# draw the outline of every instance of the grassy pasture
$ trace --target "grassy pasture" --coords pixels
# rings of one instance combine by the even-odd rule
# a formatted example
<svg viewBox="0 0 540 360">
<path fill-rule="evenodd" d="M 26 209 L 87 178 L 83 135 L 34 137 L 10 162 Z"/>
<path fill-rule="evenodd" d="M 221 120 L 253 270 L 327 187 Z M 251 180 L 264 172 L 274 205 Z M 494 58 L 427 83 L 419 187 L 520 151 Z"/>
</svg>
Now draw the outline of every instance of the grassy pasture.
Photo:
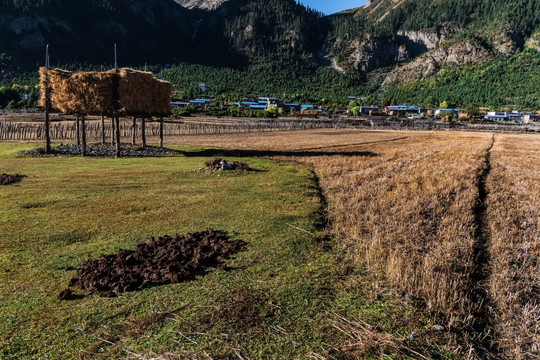
<svg viewBox="0 0 540 360">
<path fill-rule="evenodd" d="M 505 359 L 534 359 L 539 353 L 538 301 L 539 221 L 538 136 L 445 132 L 322 130 L 253 134 L 231 134 L 169 138 L 185 156 L 151 159 L 19 158 L 18 151 L 32 144 L 0 144 L 0 171 L 29 175 L 20 183 L 0 189 L 0 358 L 114 358 L 205 359 L 332 358 L 455 359 L 496 356 Z M 229 261 L 230 271 L 214 270 L 192 282 L 149 288 L 110 299 L 89 296 L 73 302 L 60 302 L 54 298 L 74 274 L 63 269 L 77 265 L 85 258 L 131 246 L 151 235 L 201 230 L 207 227 L 228 230 L 233 237 L 248 241 L 248 249 Z M 216 153 L 246 162 L 261 172 L 221 174 L 194 172 Z M 322 208 L 329 222 L 325 231 Z"/>
<path fill-rule="evenodd" d="M 322 291 L 332 280 L 331 253 L 311 235 L 292 228 L 289 223 L 315 233 L 319 232 L 318 200 L 311 173 L 300 166 L 247 158 L 249 165 L 262 171 L 224 174 L 194 172 L 209 158 L 194 156 L 142 159 L 21 158 L 15 154 L 33 144 L 0 144 L 0 161 L 2 172 L 28 174 L 22 183 L 0 188 L 0 359 L 42 358 L 63 359 L 104 355 L 114 358 L 128 356 L 128 351 L 145 354 L 166 352 L 173 349 L 203 356 L 202 350 L 221 356 L 246 352 L 264 357 L 287 358 L 321 347 L 323 336 L 319 311 L 327 306 L 328 292 Z M 114 298 L 86 297 L 81 300 L 62 302 L 55 295 L 66 286 L 75 271 L 65 271 L 68 266 L 78 267 L 84 258 L 115 252 L 120 248 L 132 248 L 146 237 L 203 230 L 207 227 L 226 230 L 234 237 L 249 242 L 248 249 L 229 262 L 230 271 L 212 271 L 192 282 L 148 288 Z M 246 324 L 236 325 L 235 311 L 246 312 L 251 319 Z M 298 330 L 293 338 L 271 329 L 267 322 L 279 329 Z M 261 338 L 255 342 L 247 341 L 254 336 Z M 228 338 L 220 339 L 221 333 L 228 333 Z M 208 335 L 187 334 L 197 331 Z M 190 341 L 178 333 L 185 332 Z"/>
<path fill-rule="evenodd" d="M 0 359 L 92 359 L 97 358 L 224 359 L 228 358 L 275 359 L 306 358 L 341 353 L 334 347 L 346 341 L 348 330 L 334 327 L 340 316 L 358 316 L 378 325 L 375 335 L 391 329 L 404 338 L 423 321 L 411 304 L 396 299 L 392 288 L 385 288 L 382 297 L 372 293 L 374 284 L 360 268 L 356 270 L 340 260 L 340 252 L 325 236 L 318 185 L 314 174 L 303 165 L 252 158 L 227 158 L 246 162 L 259 172 L 206 173 L 197 171 L 215 150 L 195 146 L 182 146 L 185 156 L 139 159 L 27 158 L 18 155 L 21 150 L 31 148 L 37 144 L 0 143 L 0 171 L 28 175 L 22 182 L 0 188 Z M 198 231 L 208 227 L 225 230 L 232 236 L 249 242 L 247 249 L 228 261 L 228 270 L 213 270 L 191 282 L 151 287 L 105 299 L 95 295 L 72 301 L 57 301 L 57 293 L 64 289 L 75 272 L 65 269 L 79 266 L 84 259 L 132 247 L 151 236 Z"/>
</svg>

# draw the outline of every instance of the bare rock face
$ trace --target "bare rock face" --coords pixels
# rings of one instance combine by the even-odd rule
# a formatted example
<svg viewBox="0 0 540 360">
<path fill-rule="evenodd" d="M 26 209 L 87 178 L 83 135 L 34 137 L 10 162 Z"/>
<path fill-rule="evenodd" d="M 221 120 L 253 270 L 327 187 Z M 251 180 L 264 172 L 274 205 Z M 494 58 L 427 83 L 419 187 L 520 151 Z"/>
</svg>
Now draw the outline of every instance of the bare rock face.
<svg viewBox="0 0 540 360">
<path fill-rule="evenodd" d="M 198 8 L 196 9 L 209 10 L 214 10 L 220 7 L 224 2 L 229 1 L 227 0 L 175 0 L 176 2 L 184 7 L 191 9 Z"/>
<path fill-rule="evenodd" d="M 406 50 L 402 49 L 400 53 L 400 46 L 394 42 L 389 42 L 383 39 L 377 38 L 371 38 L 369 37 L 363 41 L 356 39 L 350 41 L 345 52 L 348 54 L 346 61 L 347 67 L 354 71 L 367 72 L 371 71 L 379 67 L 390 65 L 401 54 L 403 56 L 408 56 Z"/>
<path fill-rule="evenodd" d="M 384 82 L 386 84 L 394 84 L 398 85 L 407 83 L 416 80 L 422 80 L 428 77 L 435 75 L 440 68 L 444 65 L 451 65 L 460 66 L 474 64 L 480 64 L 485 62 L 492 58 L 488 50 L 479 44 L 467 41 L 468 42 L 454 44 L 448 47 L 441 47 L 431 51 L 411 62 L 394 70 L 389 74 Z"/>
<path fill-rule="evenodd" d="M 427 50 L 431 50 L 437 48 L 442 42 L 446 40 L 447 35 L 432 31 L 405 31 L 401 30 L 397 32 L 397 37 L 405 43 L 410 43 L 410 45 L 416 45 L 417 47 L 424 48 Z"/>
<path fill-rule="evenodd" d="M 529 38 L 525 45 L 526 48 L 533 48 L 538 52 L 540 52 L 540 31 Z"/>
<path fill-rule="evenodd" d="M 494 37 L 493 46 L 498 52 L 504 55 L 510 56 L 515 54 L 518 50 L 518 48 L 514 42 L 511 38 L 511 30 L 502 30 L 499 34 Z"/>
<path fill-rule="evenodd" d="M 418 56 L 428 51 L 439 47 L 447 40 L 453 37 L 456 33 L 460 31 L 460 28 L 451 24 L 443 24 L 442 28 L 438 31 L 426 30 L 413 31 L 411 30 L 401 30 L 397 32 L 397 39 L 399 43 L 405 45 L 412 57 Z"/>
</svg>

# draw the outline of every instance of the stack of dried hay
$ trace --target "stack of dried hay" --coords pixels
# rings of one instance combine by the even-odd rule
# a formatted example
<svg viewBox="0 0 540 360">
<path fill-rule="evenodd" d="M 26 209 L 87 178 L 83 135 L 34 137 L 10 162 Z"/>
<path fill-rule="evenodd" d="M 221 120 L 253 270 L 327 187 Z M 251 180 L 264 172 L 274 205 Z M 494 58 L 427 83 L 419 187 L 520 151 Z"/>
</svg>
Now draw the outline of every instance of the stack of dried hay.
<svg viewBox="0 0 540 360">
<path fill-rule="evenodd" d="M 148 72 L 137 71 L 127 68 L 123 68 L 118 71 L 119 79 L 119 106 L 121 111 L 130 114 L 143 114 L 150 115 L 154 113 L 153 108 L 152 101 L 155 79 L 152 73 Z"/>
<path fill-rule="evenodd" d="M 154 115 L 163 116 L 168 116 L 171 112 L 171 108 L 170 99 L 172 94 L 173 88 L 171 83 L 166 81 L 160 80 L 154 81 L 154 87 L 152 99 L 152 108 L 154 111 Z"/>
<path fill-rule="evenodd" d="M 61 70 L 40 68 L 40 81 L 41 91 L 40 105 L 45 107 L 45 88 L 48 88 L 50 107 L 65 113 L 88 115 L 103 115 L 118 110 L 127 115 L 163 116 L 171 113 L 170 100 L 172 92 L 172 85 L 168 82 L 155 79 L 152 73 L 123 68 L 117 72 L 113 70 L 105 72 L 82 72 L 74 73 Z M 118 103 L 115 105 L 114 96 L 115 76 L 118 81 Z M 48 74 L 48 84 L 46 78 Z"/>
</svg>

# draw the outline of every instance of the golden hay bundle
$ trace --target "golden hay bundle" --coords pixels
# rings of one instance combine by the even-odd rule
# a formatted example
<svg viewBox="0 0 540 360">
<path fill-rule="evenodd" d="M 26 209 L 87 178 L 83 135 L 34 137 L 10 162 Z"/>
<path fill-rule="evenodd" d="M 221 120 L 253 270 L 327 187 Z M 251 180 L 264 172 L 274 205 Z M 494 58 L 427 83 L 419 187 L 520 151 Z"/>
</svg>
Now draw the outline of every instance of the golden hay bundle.
<svg viewBox="0 0 540 360">
<path fill-rule="evenodd" d="M 153 112 L 152 95 L 154 91 L 155 78 L 152 73 L 133 70 L 128 68 L 123 68 L 118 71 L 119 81 L 118 85 L 119 103 L 119 110 L 128 114 L 146 114 L 151 115 Z"/>
<path fill-rule="evenodd" d="M 46 106 L 46 96 L 48 93 L 48 100 L 50 101 L 50 88 L 47 79 L 46 74 L 47 76 L 46 68 L 44 67 L 40 67 L 39 70 L 40 80 L 39 84 L 40 88 L 40 93 L 39 106 L 44 107 Z M 49 91 L 45 91 L 48 89 Z"/>
<path fill-rule="evenodd" d="M 43 67 L 39 69 L 40 77 L 40 86 L 41 92 L 40 101 L 40 105 L 44 107 L 45 105 L 45 94 L 48 93 L 49 107 L 63 111 L 57 106 L 63 102 L 68 95 L 64 93 L 64 89 L 68 86 L 67 82 L 72 74 L 71 72 L 66 71 L 59 69 L 47 69 Z"/>
<path fill-rule="evenodd" d="M 123 68 L 118 71 L 111 70 L 106 72 L 82 72 L 74 73 L 57 69 L 51 69 L 39 68 L 41 92 L 40 105 L 45 106 L 45 94 L 47 89 L 51 108 L 66 113 L 86 115 L 101 115 L 109 113 L 115 110 L 120 111 L 127 115 L 157 115 L 162 116 L 170 114 L 170 99 L 172 91 L 172 85 L 168 82 L 155 79 L 152 73 L 132 70 L 128 68 Z M 115 102 L 115 85 L 117 89 L 118 103 Z"/>
<path fill-rule="evenodd" d="M 79 72 L 72 75 L 69 80 L 70 90 L 72 94 L 71 101 L 65 105 L 73 113 L 97 115 L 105 114 L 109 111 L 114 108 L 113 89 L 113 75 L 108 73 L 100 72 Z"/>
<path fill-rule="evenodd" d="M 172 93 L 173 88 L 171 83 L 163 80 L 155 80 L 154 87 L 154 91 L 152 95 L 153 107 L 152 105 L 153 114 L 162 116 L 166 116 L 171 114 L 171 106 L 170 101 Z"/>
</svg>

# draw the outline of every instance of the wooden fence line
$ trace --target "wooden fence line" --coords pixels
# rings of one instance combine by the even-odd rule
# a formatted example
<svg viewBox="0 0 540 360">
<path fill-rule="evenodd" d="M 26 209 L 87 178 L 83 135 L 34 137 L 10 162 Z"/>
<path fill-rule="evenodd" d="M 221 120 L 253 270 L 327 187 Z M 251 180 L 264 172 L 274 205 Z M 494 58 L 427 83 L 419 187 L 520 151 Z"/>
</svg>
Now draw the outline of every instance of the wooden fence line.
<svg viewBox="0 0 540 360">
<path fill-rule="evenodd" d="M 365 121 L 311 119 L 307 120 L 223 120 L 218 123 L 214 123 L 210 121 L 170 123 L 164 123 L 164 136 L 204 135 L 276 131 L 283 131 L 330 128 L 363 128 L 396 130 L 400 129 L 415 130 L 443 130 L 448 129 L 470 131 L 515 132 L 539 132 L 540 128 L 536 125 L 523 126 L 490 124 L 470 124 L 457 126 L 446 123 L 399 121 Z M 45 139 L 44 123 L 35 124 L 0 122 L 0 140 L 40 141 Z M 59 141 L 76 139 L 76 128 L 74 123 L 64 123 L 52 123 L 50 130 L 52 140 Z M 88 123 L 86 129 L 87 138 L 92 141 L 97 141 L 101 139 L 101 124 L 98 122 Z M 132 139 L 132 123 L 127 121 L 120 124 L 120 137 Z M 159 137 L 159 122 L 146 122 L 146 136 Z M 105 139 L 111 139 L 111 121 L 105 123 Z M 139 122 L 136 128 L 136 134 L 140 139 L 141 133 L 141 127 Z"/>
<path fill-rule="evenodd" d="M 188 122 L 180 123 L 164 123 L 164 136 L 199 135 L 205 135 L 273 131 L 277 131 L 324 128 L 331 128 L 336 126 L 336 121 L 262 121 L 227 123 L 214 124 L 210 123 L 192 123 Z M 44 140 L 45 136 L 44 124 L 4 123 L 0 123 L 0 140 L 19 140 L 23 141 L 40 140 Z M 76 128 L 75 124 L 58 123 L 57 124 L 52 123 L 50 130 L 52 140 L 68 140 L 75 139 L 76 135 Z M 101 124 L 97 123 L 91 123 L 86 125 L 86 134 L 88 139 L 97 140 L 101 139 Z M 120 135 L 124 138 L 131 138 L 133 131 L 132 125 L 127 123 L 120 123 Z M 159 136 L 159 123 L 150 123 L 146 122 L 146 136 Z M 111 125 L 110 122 L 105 124 L 105 135 L 106 139 L 110 139 L 111 135 Z M 141 125 L 137 124 L 136 130 L 136 134 L 139 138 L 141 134 Z"/>
</svg>

